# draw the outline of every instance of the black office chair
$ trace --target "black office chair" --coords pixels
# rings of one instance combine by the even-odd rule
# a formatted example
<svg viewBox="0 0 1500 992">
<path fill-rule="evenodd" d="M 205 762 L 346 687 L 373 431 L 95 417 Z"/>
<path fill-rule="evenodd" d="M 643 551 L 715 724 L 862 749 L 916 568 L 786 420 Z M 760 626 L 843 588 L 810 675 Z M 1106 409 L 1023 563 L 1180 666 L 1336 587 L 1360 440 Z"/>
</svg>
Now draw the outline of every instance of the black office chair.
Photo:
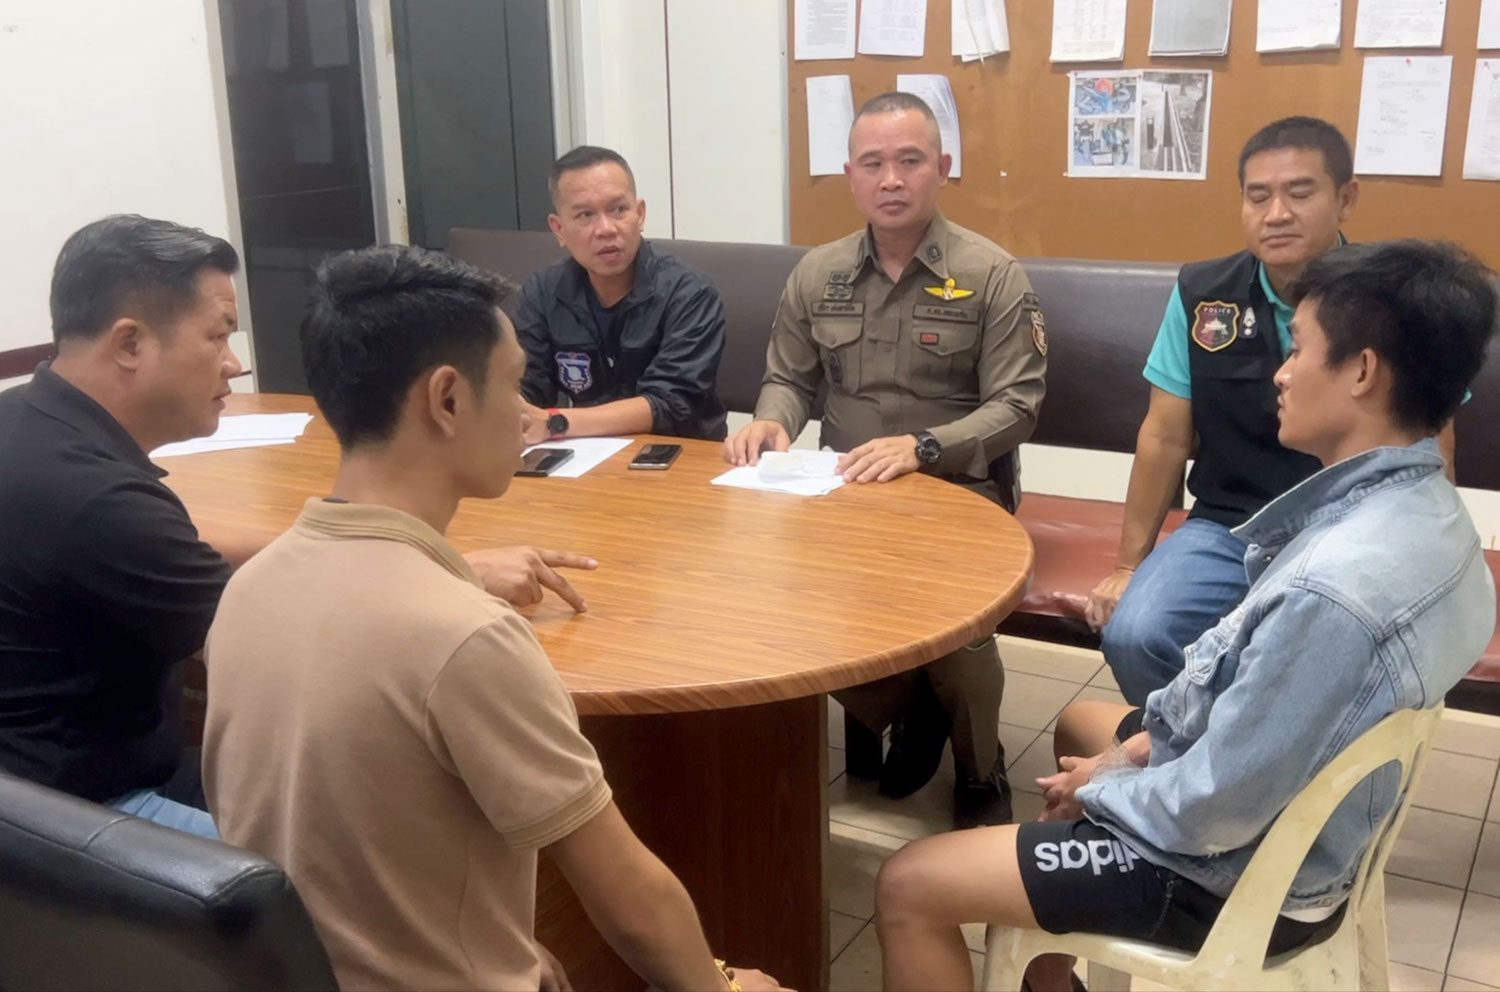
<svg viewBox="0 0 1500 992">
<path fill-rule="evenodd" d="M 337 984 L 326 953 L 299 896 L 280 867 L 247 851 L 174 830 L 0 773 L 0 989 L 240 990 L 285 989 L 337 990 Z"/>
</svg>

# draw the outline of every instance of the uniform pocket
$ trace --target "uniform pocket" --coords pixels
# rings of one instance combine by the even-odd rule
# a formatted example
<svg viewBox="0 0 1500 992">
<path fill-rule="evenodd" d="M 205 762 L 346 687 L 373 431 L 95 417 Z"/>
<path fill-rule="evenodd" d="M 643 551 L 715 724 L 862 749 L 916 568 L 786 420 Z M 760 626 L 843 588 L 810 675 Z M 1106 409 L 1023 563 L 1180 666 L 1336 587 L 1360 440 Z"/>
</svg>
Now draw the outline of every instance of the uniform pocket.
<svg viewBox="0 0 1500 992">
<path fill-rule="evenodd" d="M 975 354 L 980 332 L 977 326 L 954 323 L 915 324 L 911 330 L 912 358 L 909 386 L 918 396 L 933 397 L 950 396 L 968 389 L 977 364 Z"/>
<path fill-rule="evenodd" d="M 1214 355 L 1201 357 L 1193 366 L 1192 375 L 1204 378 L 1222 380 L 1271 380 L 1278 368 L 1269 356 L 1259 355 Z"/>
<path fill-rule="evenodd" d="M 847 392 L 857 391 L 860 386 L 860 342 L 863 332 L 863 321 L 859 319 L 839 318 L 823 318 L 812 321 L 811 335 L 819 350 L 828 382 Z"/>
</svg>

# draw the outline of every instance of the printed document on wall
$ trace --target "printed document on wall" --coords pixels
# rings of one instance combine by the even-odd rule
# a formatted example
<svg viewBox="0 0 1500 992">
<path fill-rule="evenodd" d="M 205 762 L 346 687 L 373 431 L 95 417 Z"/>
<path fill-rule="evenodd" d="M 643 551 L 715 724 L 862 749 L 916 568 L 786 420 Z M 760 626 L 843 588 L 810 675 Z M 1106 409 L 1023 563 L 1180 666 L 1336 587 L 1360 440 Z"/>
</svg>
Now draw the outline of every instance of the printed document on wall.
<svg viewBox="0 0 1500 992">
<path fill-rule="evenodd" d="M 1153 56 L 1221 56 L 1227 54 L 1232 0 L 1154 0 L 1149 52 Z"/>
<path fill-rule="evenodd" d="M 1441 170 L 1453 56 L 1371 56 L 1365 58 L 1359 110 L 1354 169 L 1360 175 L 1441 176 Z"/>
<path fill-rule="evenodd" d="M 980 59 L 1011 50 L 1004 0 L 951 0 L 951 53 L 966 62 Z"/>
<path fill-rule="evenodd" d="M 795 33 L 794 60 L 851 59 L 855 57 L 856 0 L 795 0 Z"/>
<path fill-rule="evenodd" d="M 1463 178 L 1471 180 L 1500 180 L 1500 58 L 1477 60 L 1464 159 Z"/>
<path fill-rule="evenodd" d="M 862 54 L 919 57 L 924 54 L 927 4 L 926 0 L 861 0 L 858 52 Z"/>
<path fill-rule="evenodd" d="M 1442 43 L 1447 0 L 1358 0 L 1357 14 L 1354 44 L 1356 48 L 1440 48 Z"/>
<path fill-rule="evenodd" d="M 1056 62 L 1118 61 L 1123 60 L 1126 23 L 1126 0 L 1054 0 L 1052 44 L 1050 60 Z"/>
<path fill-rule="evenodd" d="M 848 156 L 848 138 L 854 115 L 851 81 L 849 75 L 808 76 L 806 83 L 809 171 L 810 176 L 841 175 Z"/>
<path fill-rule="evenodd" d="M 1257 52 L 1297 51 L 1341 47 L 1342 0 L 1259 0 L 1257 19 Z"/>
<path fill-rule="evenodd" d="M 1483 0 L 1481 7 L 1477 44 L 1477 48 L 1481 50 L 1500 50 L 1500 0 Z"/>
<path fill-rule="evenodd" d="M 898 74 L 896 78 L 896 90 L 920 96 L 933 111 L 937 119 L 943 151 L 952 154 L 952 163 L 949 175 L 954 178 L 960 177 L 962 169 L 962 146 L 956 102 L 948 76 L 939 74 Z"/>
</svg>

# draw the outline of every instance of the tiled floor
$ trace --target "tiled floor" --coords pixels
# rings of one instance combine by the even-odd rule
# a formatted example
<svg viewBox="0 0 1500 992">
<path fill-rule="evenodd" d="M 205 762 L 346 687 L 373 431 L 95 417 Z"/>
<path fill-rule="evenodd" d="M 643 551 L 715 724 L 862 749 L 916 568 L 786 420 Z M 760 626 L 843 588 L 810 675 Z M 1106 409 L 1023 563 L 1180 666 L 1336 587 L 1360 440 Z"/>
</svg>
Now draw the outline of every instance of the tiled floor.
<svg viewBox="0 0 1500 992">
<path fill-rule="evenodd" d="M 1412 808 L 1387 868 L 1387 905 L 1393 991 L 1500 990 L 1500 799 L 1495 796 L 1500 770 L 1500 719 L 1449 710 Z M 880 797 L 872 784 L 843 775 L 842 712 L 830 700 L 830 841 L 828 850 L 831 917 L 831 987 L 838 992 L 881 988 L 880 951 L 872 923 L 874 877 L 883 861 L 907 841 L 948 828 L 952 768 L 950 758 L 931 784 L 907 800 L 895 802 Z M 1075 698 L 1122 699 L 1097 653 L 1001 637 L 1008 682 L 999 727 L 1016 794 L 1016 819 L 1034 819 L 1043 804 L 1032 779 L 1052 769 L 1052 726 L 1060 710 Z M 971 926 L 965 932 L 977 976 L 983 960 L 983 927 Z M 1136 992 L 1158 987 L 1136 980 Z"/>
</svg>

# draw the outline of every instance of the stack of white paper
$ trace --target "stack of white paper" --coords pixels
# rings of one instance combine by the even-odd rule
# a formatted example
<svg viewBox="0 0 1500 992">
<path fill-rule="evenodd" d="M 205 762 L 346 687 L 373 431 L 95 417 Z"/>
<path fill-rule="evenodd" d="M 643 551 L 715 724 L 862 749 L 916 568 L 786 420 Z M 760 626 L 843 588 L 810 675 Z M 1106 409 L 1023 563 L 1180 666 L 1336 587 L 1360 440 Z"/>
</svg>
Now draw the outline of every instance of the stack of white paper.
<svg viewBox="0 0 1500 992">
<path fill-rule="evenodd" d="M 837 469 L 840 453 L 828 451 L 790 451 L 786 452 L 767 452 L 761 455 L 759 466 L 737 467 L 712 480 L 712 484 L 717 485 L 806 496 L 824 496 L 845 484 Z"/>
<path fill-rule="evenodd" d="M 1004 0 L 951 0 L 951 53 L 966 62 L 1011 50 Z"/>
<path fill-rule="evenodd" d="M 301 436 L 313 416 L 306 413 L 289 413 L 231 416 L 221 417 L 218 429 L 212 436 L 165 445 L 151 452 L 150 457 L 154 459 L 205 452 L 238 449 L 291 443 Z"/>
<path fill-rule="evenodd" d="M 1462 178 L 1474 180 L 1500 180 L 1500 58 L 1477 60 Z"/>
<path fill-rule="evenodd" d="M 796 0 L 794 13 L 795 21 L 794 59 L 799 60 L 851 59 L 855 57 L 856 0 Z"/>
<path fill-rule="evenodd" d="M 862 0 L 860 12 L 858 52 L 862 54 L 920 57 L 924 54 L 927 0 Z"/>
<path fill-rule="evenodd" d="M 1261 52 L 1296 51 L 1339 47 L 1341 42 L 1342 0 L 1259 0 L 1256 51 Z"/>
<path fill-rule="evenodd" d="M 1149 51 L 1152 56 L 1221 56 L 1227 54 L 1231 8 L 1230 0 L 1155 0 Z"/>
<path fill-rule="evenodd" d="M 1054 0 L 1052 45 L 1050 59 L 1054 62 L 1118 61 L 1123 59 L 1126 27 L 1126 0 Z"/>
<path fill-rule="evenodd" d="M 1477 43 L 1477 47 L 1482 50 L 1500 49 L 1500 0 L 1483 0 L 1481 7 Z"/>
</svg>

